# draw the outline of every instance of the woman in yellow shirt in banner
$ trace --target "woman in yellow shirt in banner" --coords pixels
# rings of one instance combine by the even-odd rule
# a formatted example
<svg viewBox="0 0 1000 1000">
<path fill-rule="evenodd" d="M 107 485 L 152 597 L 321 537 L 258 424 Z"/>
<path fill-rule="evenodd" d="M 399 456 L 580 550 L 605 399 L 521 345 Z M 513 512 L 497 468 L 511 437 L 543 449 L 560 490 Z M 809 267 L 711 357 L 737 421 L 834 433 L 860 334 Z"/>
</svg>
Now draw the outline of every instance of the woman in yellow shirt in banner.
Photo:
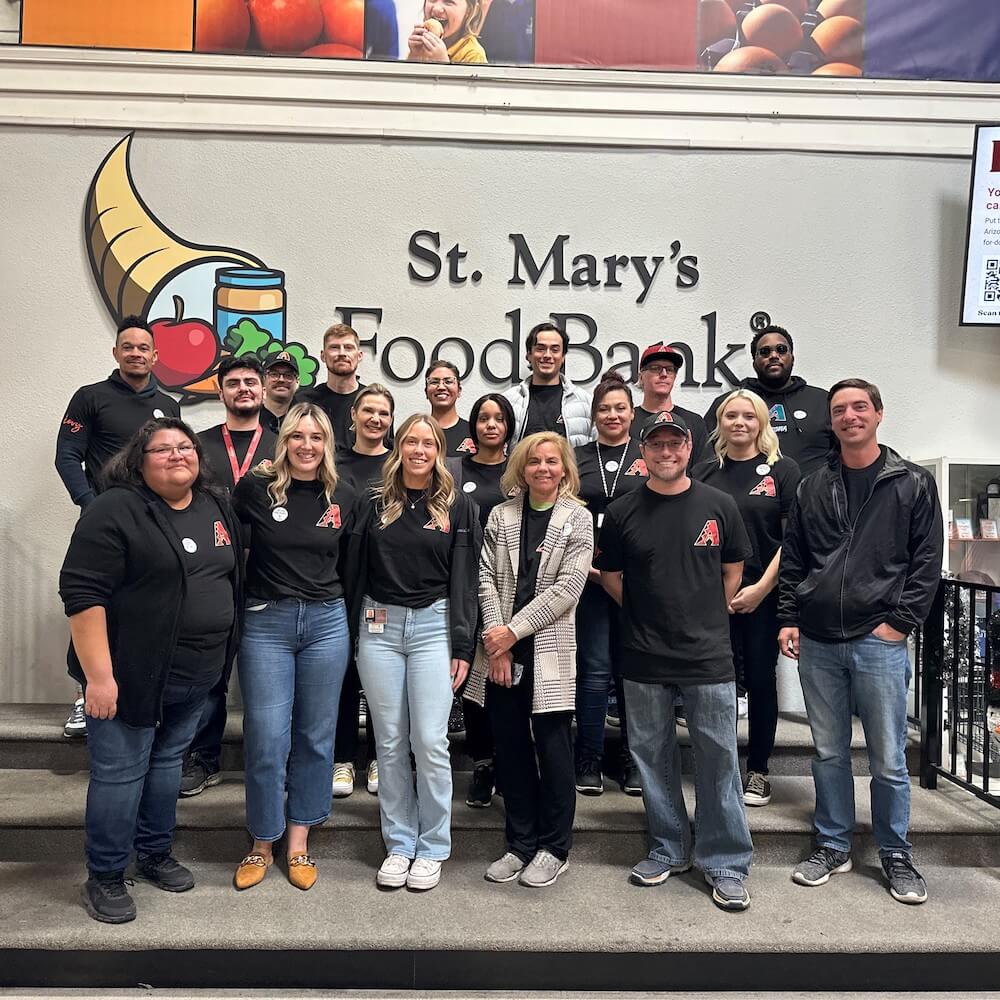
<svg viewBox="0 0 1000 1000">
<path fill-rule="evenodd" d="M 423 0 L 423 22 L 416 25 L 408 40 L 409 51 L 408 60 L 413 61 L 452 63 L 487 63 L 487 55 L 478 38 L 490 0 Z"/>
</svg>

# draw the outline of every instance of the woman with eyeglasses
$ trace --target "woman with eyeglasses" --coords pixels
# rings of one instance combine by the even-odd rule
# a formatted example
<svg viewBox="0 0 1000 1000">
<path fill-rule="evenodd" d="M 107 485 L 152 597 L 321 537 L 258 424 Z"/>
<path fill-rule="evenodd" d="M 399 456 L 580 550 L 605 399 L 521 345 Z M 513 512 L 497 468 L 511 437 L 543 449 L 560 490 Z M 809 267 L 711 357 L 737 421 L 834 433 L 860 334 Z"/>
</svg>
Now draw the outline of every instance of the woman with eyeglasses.
<svg viewBox="0 0 1000 1000">
<path fill-rule="evenodd" d="M 458 367 L 451 362 L 442 360 L 433 360 L 427 370 L 425 376 L 425 395 L 431 407 L 431 414 L 438 422 L 445 435 L 448 457 L 460 457 L 475 453 L 475 446 L 470 431 L 470 421 L 460 418 L 456 406 L 462 390 Z"/>
<path fill-rule="evenodd" d="M 243 565 L 239 524 L 224 494 L 208 486 L 201 473 L 201 448 L 196 435 L 180 419 L 164 417 L 148 421 L 104 469 L 107 488 L 78 520 L 60 573 L 60 593 L 70 625 L 69 673 L 84 687 L 90 769 L 85 825 L 85 850 L 89 877 L 82 891 L 83 905 L 96 921 L 119 924 L 135 919 L 136 907 L 125 886 L 125 871 L 134 852 L 134 875 L 169 892 L 191 890 L 194 876 L 171 856 L 183 757 L 195 733 L 210 690 L 231 668 L 237 645 L 243 593 Z"/>
<path fill-rule="evenodd" d="M 770 424 L 764 400 L 746 388 L 731 392 L 716 409 L 716 428 L 712 436 L 716 458 L 697 464 L 691 476 L 733 496 L 750 538 L 753 554 L 745 561 L 740 588 L 730 603 L 730 631 L 737 677 L 747 690 L 749 713 L 749 741 L 746 777 L 744 781 L 744 804 L 765 807 L 770 801 L 769 758 L 774 746 L 778 712 L 776 677 L 777 647 L 777 586 L 784 521 L 791 507 L 800 478 L 797 463 L 781 455 L 778 439 Z"/>
</svg>

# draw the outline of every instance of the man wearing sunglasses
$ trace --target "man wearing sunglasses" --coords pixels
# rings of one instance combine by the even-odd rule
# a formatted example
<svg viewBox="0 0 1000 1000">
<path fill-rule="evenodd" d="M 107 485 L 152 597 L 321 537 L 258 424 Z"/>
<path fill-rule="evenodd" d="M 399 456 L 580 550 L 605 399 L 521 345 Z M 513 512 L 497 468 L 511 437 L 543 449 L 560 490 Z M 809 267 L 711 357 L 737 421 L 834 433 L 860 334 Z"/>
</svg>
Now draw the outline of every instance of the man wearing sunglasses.
<svg viewBox="0 0 1000 1000">
<path fill-rule="evenodd" d="M 755 376 L 742 380 L 740 387 L 749 389 L 761 396 L 769 407 L 771 425 L 778 437 L 782 454 L 798 463 L 804 477 L 824 463 L 830 450 L 838 447 L 831 428 L 826 389 L 808 385 L 801 377 L 792 374 L 794 364 L 793 341 L 789 332 L 780 326 L 768 325 L 751 339 L 750 350 Z M 715 428 L 718 407 L 732 390 L 728 389 L 713 401 L 705 415 L 705 422 L 710 433 Z"/>
</svg>

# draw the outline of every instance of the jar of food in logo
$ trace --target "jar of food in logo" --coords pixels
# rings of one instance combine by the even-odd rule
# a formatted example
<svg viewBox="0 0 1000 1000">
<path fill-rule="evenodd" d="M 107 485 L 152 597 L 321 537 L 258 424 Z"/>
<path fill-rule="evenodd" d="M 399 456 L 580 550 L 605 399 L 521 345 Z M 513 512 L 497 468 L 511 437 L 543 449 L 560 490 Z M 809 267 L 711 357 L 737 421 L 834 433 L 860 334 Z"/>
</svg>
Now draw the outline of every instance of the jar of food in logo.
<svg viewBox="0 0 1000 1000">
<path fill-rule="evenodd" d="M 238 267 L 219 269 L 216 273 L 216 287 L 214 321 L 218 337 L 224 342 L 230 329 L 236 327 L 243 334 L 253 333 L 253 327 L 279 342 L 284 342 L 285 328 L 285 306 L 284 275 L 283 271 Z M 240 326 L 249 322 L 254 327 Z"/>
</svg>

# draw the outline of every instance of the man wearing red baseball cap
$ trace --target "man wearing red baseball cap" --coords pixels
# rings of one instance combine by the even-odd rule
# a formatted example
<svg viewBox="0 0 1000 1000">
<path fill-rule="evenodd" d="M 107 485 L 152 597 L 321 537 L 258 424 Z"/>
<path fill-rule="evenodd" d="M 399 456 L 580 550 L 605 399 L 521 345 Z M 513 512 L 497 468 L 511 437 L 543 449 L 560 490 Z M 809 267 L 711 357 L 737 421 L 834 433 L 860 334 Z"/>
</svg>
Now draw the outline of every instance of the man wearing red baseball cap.
<svg viewBox="0 0 1000 1000">
<path fill-rule="evenodd" d="M 683 355 L 673 346 L 661 342 L 648 346 L 641 355 L 639 366 L 639 384 L 643 391 L 642 403 L 635 408 L 635 414 L 631 427 L 631 435 L 638 440 L 643 425 L 655 414 L 666 411 L 682 417 L 692 436 L 691 465 L 709 456 L 707 427 L 701 416 L 673 402 L 671 396 L 678 372 L 684 361 Z"/>
</svg>

